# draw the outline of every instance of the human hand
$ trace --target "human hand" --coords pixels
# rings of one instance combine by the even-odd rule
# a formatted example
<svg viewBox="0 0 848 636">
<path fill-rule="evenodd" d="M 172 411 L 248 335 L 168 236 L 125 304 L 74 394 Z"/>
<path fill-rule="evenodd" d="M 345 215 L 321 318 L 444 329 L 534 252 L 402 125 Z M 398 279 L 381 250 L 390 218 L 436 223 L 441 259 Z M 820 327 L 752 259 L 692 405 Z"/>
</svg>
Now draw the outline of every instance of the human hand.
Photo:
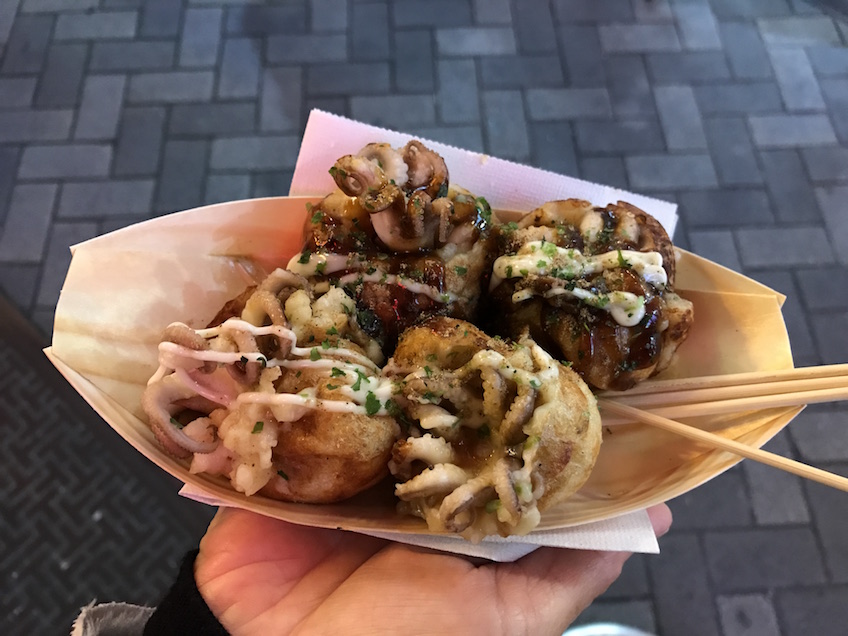
<svg viewBox="0 0 848 636">
<path fill-rule="evenodd" d="M 195 583 L 210 609 L 232 635 L 359 634 L 561 634 L 576 616 L 616 579 L 630 553 L 541 548 L 513 563 L 477 565 L 463 558 L 347 532 L 299 526 L 236 509 L 220 509 L 202 541 L 195 565 Z M 655 532 L 661 537 L 671 525 L 671 512 L 663 503 L 648 510 Z"/>
</svg>

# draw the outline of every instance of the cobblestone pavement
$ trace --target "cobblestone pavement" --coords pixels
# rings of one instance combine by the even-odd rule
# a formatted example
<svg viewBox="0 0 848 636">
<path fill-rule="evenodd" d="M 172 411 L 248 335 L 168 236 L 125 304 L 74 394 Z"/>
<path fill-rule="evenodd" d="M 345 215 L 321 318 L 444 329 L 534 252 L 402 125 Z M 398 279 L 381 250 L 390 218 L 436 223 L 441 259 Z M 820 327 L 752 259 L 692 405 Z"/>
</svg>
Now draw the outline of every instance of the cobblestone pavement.
<svg viewBox="0 0 848 636">
<path fill-rule="evenodd" d="M 286 194 L 307 112 L 313 107 L 678 202 L 682 216 L 675 242 L 772 286 L 789 296 L 784 311 L 798 365 L 848 362 L 848 25 L 800 0 L 290 0 L 265 4 L 244 0 L 1 0 L 0 13 L 0 287 L 15 306 L 47 334 L 68 261 L 68 244 L 159 214 L 227 199 Z M 848 496 L 748 462 L 672 504 L 677 520 L 658 557 L 634 557 L 619 582 L 580 618 L 617 620 L 666 635 L 843 635 L 848 594 Z M 77 590 L 41 544 L 13 542 L 3 528 L 0 567 L 5 590 L 14 590 L 18 614 L 54 622 L 44 590 Z M 811 407 L 766 448 L 848 475 L 847 409 L 836 407 Z M 166 582 L 171 564 L 155 545 L 127 531 L 133 542 L 84 543 L 91 559 L 109 560 L 121 546 L 148 554 L 144 567 L 123 575 Z M 76 537 L 55 521 L 70 512 L 47 505 L 19 521 L 31 536 Z M 38 567 L 13 570 L 4 556 L 27 550 Z M 93 491 L 108 492 L 109 471 L 89 478 Z M 36 449 L 20 435 L 17 455 L 33 456 Z M 36 493 L 50 491 L 49 475 Z"/>
</svg>

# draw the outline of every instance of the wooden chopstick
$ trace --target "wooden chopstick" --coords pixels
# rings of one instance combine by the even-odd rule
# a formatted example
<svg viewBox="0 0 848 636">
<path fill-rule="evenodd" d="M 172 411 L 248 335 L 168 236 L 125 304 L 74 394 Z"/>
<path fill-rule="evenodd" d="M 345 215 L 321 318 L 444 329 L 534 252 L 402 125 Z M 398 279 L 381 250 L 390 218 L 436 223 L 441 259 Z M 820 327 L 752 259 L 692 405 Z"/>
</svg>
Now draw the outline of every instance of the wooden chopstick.
<svg viewBox="0 0 848 636">
<path fill-rule="evenodd" d="M 718 449 L 730 452 L 814 481 L 848 492 L 848 479 L 814 467 L 756 448 L 751 447 L 731 439 L 683 424 L 651 412 L 643 411 L 630 406 L 601 398 L 598 403 L 603 412 L 613 413 L 630 421 L 642 422 Z"/>
<path fill-rule="evenodd" d="M 652 408 L 650 412 L 662 417 L 679 419 L 691 417 L 726 414 L 754 410 L 838 401 L 848 399 L 848 385 L 843 387 L 795 392 L 773 395 L 763 395 L 730 399 L 681 404 Z M 625 400 L 602 398 L 605 403 L 634 407 Z M 603 423 L 609 425 L 620 424 L 630 420 L 626 418 L 610 418 Z"/>
<path fill-rule="evenodd" d="M 624 392 L 605 391 L 598 394 L 601 398 L 639 395 L 649 393 L 670 392 L 732 386 L 739 386 L 784 381 L 832 377 L 848 377 L 848 364 L 835 364 L 770 371 L 766 371 L 662 380 L 648 380 Z"/>
</svg>

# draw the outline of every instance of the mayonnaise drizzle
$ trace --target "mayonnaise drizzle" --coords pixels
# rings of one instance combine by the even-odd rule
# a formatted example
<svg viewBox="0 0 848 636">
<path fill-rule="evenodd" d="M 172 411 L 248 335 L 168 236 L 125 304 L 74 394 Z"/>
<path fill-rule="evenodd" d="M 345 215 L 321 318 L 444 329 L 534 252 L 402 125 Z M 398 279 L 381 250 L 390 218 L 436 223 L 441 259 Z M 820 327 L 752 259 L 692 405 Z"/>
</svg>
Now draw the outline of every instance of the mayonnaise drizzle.
<svg viewBox="0 0 848 636">
<path fill-rule="evenodd" d="M 626 267 L 632 270 L 646 282 L 659 289 L 664 289 L 668 281 L 661 254 L 657 252 L 640 252 L 632 250 L 616 250 L 588 257 L 578 250 L 559 247 L 552 243 L 541 241 L 532 241 L 523 245 L 516 254 L 501 256 L 494 262 L 491 290 L 508 278 L 528 278 L 532 276 L 553 276 L 559 279 L 570 280 L 579 279 L 611 269 Z M 599 294 L 577 287 L 570 289 L 562 287 L 554 287 L 543 294 L 546 299 L 563 294 L 576 298 L 594 307 L 607 311 L 617 323 L 626 326 L 633 326 L 639 323 L 645 315 L 645 297 L 627 292 L 614 292 Z M 511 299 L 515 303 L 523 302 L 541 293 L 531 288 L 515 291 Z"/>
</svg>

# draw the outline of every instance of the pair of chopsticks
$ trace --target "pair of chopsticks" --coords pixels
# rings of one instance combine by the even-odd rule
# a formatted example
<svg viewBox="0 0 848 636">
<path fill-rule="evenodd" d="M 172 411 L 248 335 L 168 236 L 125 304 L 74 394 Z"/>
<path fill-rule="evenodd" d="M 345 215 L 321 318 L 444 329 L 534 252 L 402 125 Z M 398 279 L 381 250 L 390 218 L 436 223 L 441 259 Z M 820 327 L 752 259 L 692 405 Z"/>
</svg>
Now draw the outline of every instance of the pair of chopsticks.
<svg viewBox="0 0 848 636">
<path fill-rule="evenodd" d="M 604 414 L 604 426 L 636 421 L 648 424 L 715 448 L 733 453 L 844 491 L 848 491 L 848 479 L 808 465 L 678 422 L 673 419 L 842 400 L 848 400 L 848 363 L 770 372 L 761 372 L 646 382 L 625 393 L 604 392 L 598 395 L 598 403 Z"/>
</svg>

